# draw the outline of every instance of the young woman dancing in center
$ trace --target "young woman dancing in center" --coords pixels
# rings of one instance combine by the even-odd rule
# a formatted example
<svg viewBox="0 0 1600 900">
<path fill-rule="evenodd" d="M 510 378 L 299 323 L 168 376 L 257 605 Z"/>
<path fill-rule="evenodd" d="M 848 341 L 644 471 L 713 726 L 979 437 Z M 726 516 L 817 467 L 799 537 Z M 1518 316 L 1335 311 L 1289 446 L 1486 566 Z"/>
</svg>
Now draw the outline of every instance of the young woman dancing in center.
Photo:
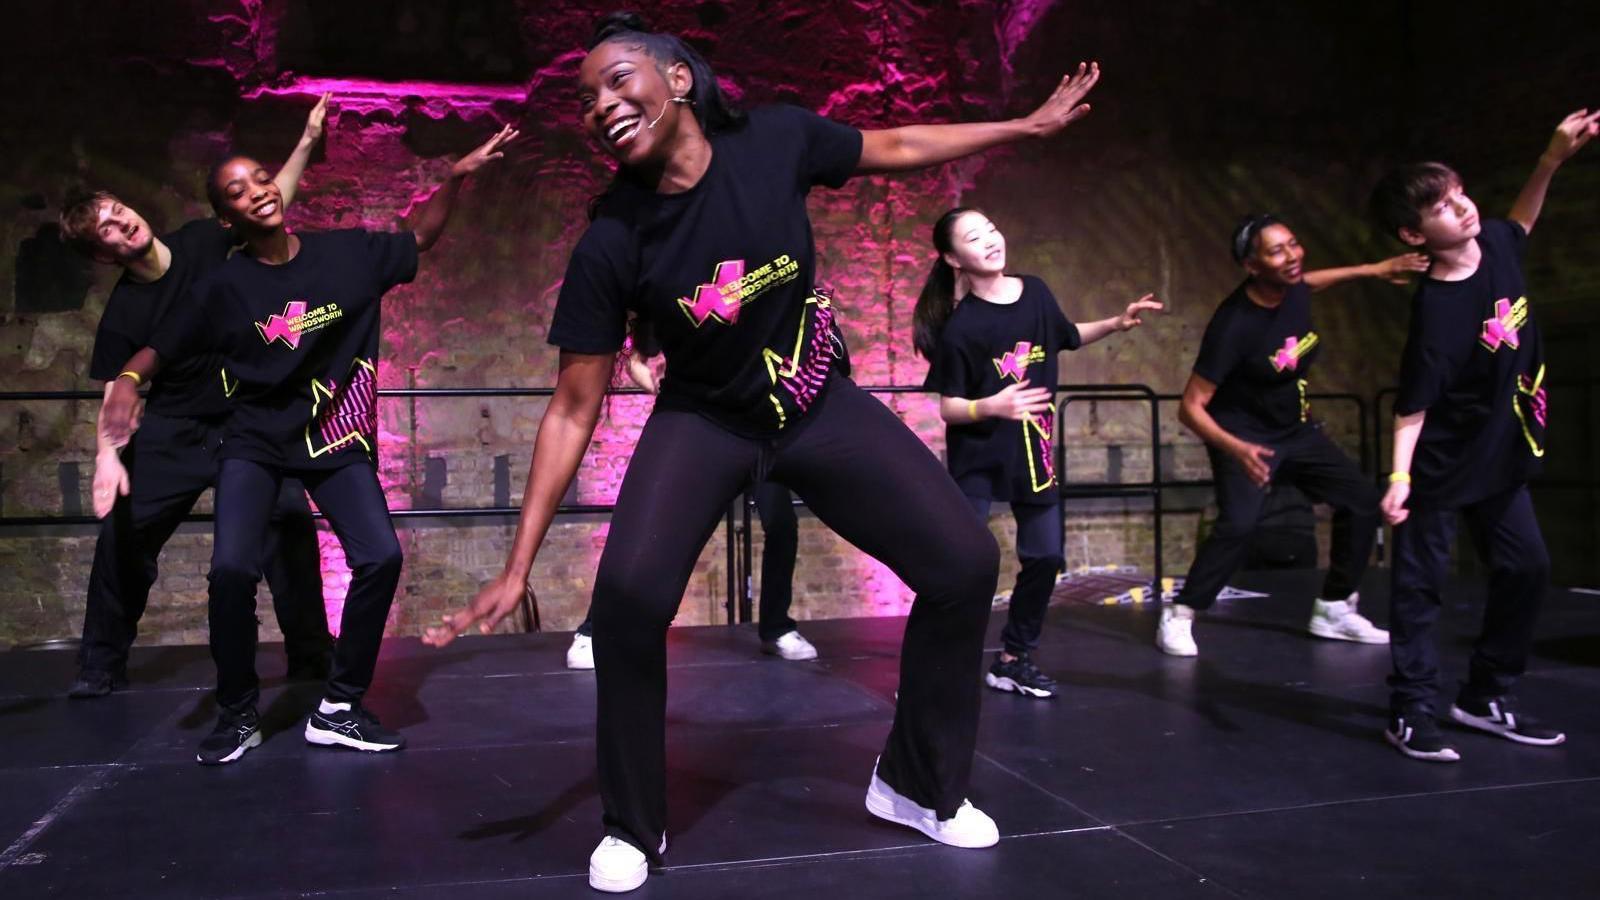
<svg viewBox="0 0 1600 900">
<path fill-rule="evenodd" d="M 1009 502 L 1017 527 L 1016 547 L 1021 566 L 1011 598 L 1001 649 L 984 680 L 992 688 L 1034 698 L 1053 697 L 1057 684 L 1032 662 L 1057 573 L 1062 569 L 1062 513 L 1054 466 L 1054 420 L 1058 354 L 1142 325 L 1142 314 L 1163 308 L 1149 293 L 1129 304 L 1121 315 L 1077 326 L 1066 317 L 1045 282 L 1033 276 L 1006 276 L 1006 241 L 994 223 L 978 210 L 960 207 L 945 212 L 933 225 L 933 244 L 938 253 L 914 311 L 914 337 L 917 351 L 931 362 L 925 386 L 940 393 L 940 415 L 946 423 L 949 472 L 981 522 L 986 523 L 993 501 Z"/>
<path fill-rule="evenodd" d="M 636 15 L 603 18 L 581 66 L 577 91 L 584 129 L 620 169 L 571 257 L 548 338 L 561 350 L 555 393 L 536 438 L 515 544 L 502 574 L 426 636 L 440 646 L 473 624 L 486 631 L 518 605 L 539 546 L 591 438 L 631 310 L 655 328 L 671 373 L 647 422 L 620 490 L 592 598 L 598 709 L 598 776 L 606 834 L 590 858 L 589 884 L 602 891 L 638 888 L 666 848 L 666 633 L 698 556 L 731 500 L 748 484 L 769 478 L 793 489 L 826 525 L 888 566 L 918 594 L 906 626 L 897 713 L 866 795 L 870 812 L 956 846 L 989 847 L 999 839 L 994 822 L 966 801 L 977 729 L 983 632 L 999 564 L 996 545 L 934 456 L 892 412 L 835 371 L 831 301 L 814 290 L 816 254 L 804 199 L 815 185 L 838 187 L 852 176 L 933 166 L 1012 141 L 1053 135 L 1088 111 L 1080 102 L 1098 78 L 1097 67 L 1081 67 L 1031 116 L 1004 122 L 861 131 L 794 107 L 767 107 L 742 115 L 729 107 L 707 62 L 676 36 L 649 32 Z"/>
</svg>

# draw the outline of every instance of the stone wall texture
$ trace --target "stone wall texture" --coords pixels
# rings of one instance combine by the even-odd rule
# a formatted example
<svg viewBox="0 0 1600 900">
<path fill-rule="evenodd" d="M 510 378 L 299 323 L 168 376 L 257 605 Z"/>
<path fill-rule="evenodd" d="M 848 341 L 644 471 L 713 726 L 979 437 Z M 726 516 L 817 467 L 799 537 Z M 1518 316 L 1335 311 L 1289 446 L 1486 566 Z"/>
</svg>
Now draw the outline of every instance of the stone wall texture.
<svg viewBox="0 0 1600 900">
<path fill-rule="evenodd" d="M 1557 119 L 1594 98 L 1597 68 L 1583 3 L 1467 4 L 1436 1 L 1297 4 L 1077 0 L 724 2 L 641 3 L 652 22 L 695 43 L 741 103 L 794 102 L 862 128 L 1026 114 L 1079 59 L 1098 59 L 1106 71 L 1090 116 L 1061 136 L 905 176 L 864 178 L 811 198 L 822 280 L 836 289 L 860 384 L 920 385 L 926 365 L 910 351 L 911 308 L 931 258 L 928 229 L 955 202 L 983 207 L 1008 235 L 1014 268 L 1043 276 L 1075 319 L 1102 318 L 1145 291 L 1156 291 L 1171 309 L 1145 329 L 1063 357 L 1064 382 L 1145 384 L 1163 393 L 1180 392 L 1211 309 L 1238 281 L 1224 244 L 1242 213 L 1270 209 L 1295 227 L 1314 266 L 1353 263 L 1396 252 L 1363 218 L 1365 193 L 1386 164 L 1430 156 L 1453 161 L 1486 211 L 1506 210 Z M 79 185 L 110 188 L 163 228 L 206 214 L 202 184 L 208 164 L 231 148 L 276 161 L 290 150 L 317 93 L 333 90 L 334 110 L 289 218 L 297 228 L 388 227 L 465 151 L 507 121 L 525 133 L 501 164 L 467 184 L 449 230 L 414 282 L 386 298 L 380 382 L 383 387 L 537 387 L 553 385 L 556 355 L 544 340 L 566 259 L 610 170 L 578 130 L 573 80 L 596 8 L 575 2 L 376 0 L 358 5 L 289 0 L 189 0 L 156 4 L 103 0 L 23 0 L 8 9 L 0 122 L 0 278 L 13 289 L 0 304 L 0 391 L 97 389 L 85 374 L 96 323 L 117 273 L 64 259 L 50 229 L 61 200 Z M 1529 259 L 1530 288 L 1550 338 L 1557 435 L 1542 511 L 1563 579 L 1597 579 L 1595 491 L 1600 459 L 1593 446 L 1600 265 L 1595 265 L 1600 149 L 1591 149 L 1559 176 Z M 384 401 L 381 472 L 393 508 L 517 504 L 543 399 L 425 399 Z M 95 401 L 0 401 L 0 517 L 76 514 L 89 507 Z M 0 527 L 0 646 L 76 634 L 95 532 L 89 526 Z M 511 539 L 511 519 L 404 520 L 406 570 L 390 630 L 411 635 L 498 570 Z M 1371 398 L 1394 381 L 1407 315 L 1404 288 L 1362 283 L 1322 295 L 1317 318 L 1326 344 L 1313 389 Z M 896 578 L 805 516 L 796 583 L 796 617 L 900 614 L 911 600 Z M 1148 410 L 1138 403 L 1075 401 L 1063 433 L 1073 481 L 1149 477 Z M 533 576 L 546 628 L 569 629 L 581 619 L 606 529 L 605 515 L 576 515 L 554 526 Z M 167 548 L 141 641 L 203 641 L 207 526 L 188 525 Z M 1100 503 L 1069 511 L 1070 564 L 1151 564 L 1148 507 Z M 575 485 L 575 502 L 610 503 L 649 405 L 638 395 L 614 397 Z M 678 622 L 720 622 L 727 597 L 726 535 L 719 529 L 695 570 Z M 1203 493 L 1173 498 L 1163 554 L 1170 574 L 1182 574 L 1208 514 Z M 1171 478 L 1207 478 L 1205 456 L 1164 404 L 1160 440 Z M 932 397 L 909 393 L 887 401 L 938 452 L 944 441 Z M 1337 437 L 1355 451 L 1360 419 L 1343 400 L 1319 404 Z M 331 534 L 323 536 L 329 607 L 335 619 L 347 576 Z M 991 523 L 1009 551 L 1009 515 Z"/>
</svg>

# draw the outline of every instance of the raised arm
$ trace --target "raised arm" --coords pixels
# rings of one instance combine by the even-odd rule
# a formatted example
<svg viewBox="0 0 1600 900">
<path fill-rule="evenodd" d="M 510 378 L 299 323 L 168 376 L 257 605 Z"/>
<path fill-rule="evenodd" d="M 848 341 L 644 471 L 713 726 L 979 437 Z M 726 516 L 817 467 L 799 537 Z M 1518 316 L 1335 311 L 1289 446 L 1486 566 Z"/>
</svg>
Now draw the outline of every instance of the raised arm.
<svg viewBox="0 0 1600 900">
<path fill-rule="evenodd" d="M 298 190 L 299 182 L 314 147 L 323 134 L 325 118 L 330 94 L 324 93 L 312 109 L 297 145 L 273 179 L 282 197 L 282 203 L 285 208 L 291 204 Z"/>
<path fill-rule="evenodd" d="M 1581 109 L 1570 114 L 1558 125 L 1538 163 L 1516 199 L 1508 217 L 1521 225 L 1526 233 L 1531 233 L 1540 214 L 1551 179 L 1560 166 L 1600 132 L 1600 110 Z"/>
<path fill-rule="evenodd" d="M 1407 253 L 1376 262 L 1352 266 L 1312 270 L 1303 274 L 1304 281 L 1312 292 L 1318 292 L 1342 283 L 1363 278 L 1376 278 L 1400 285 L 1406 284 L 1413 273 L 1425 272 L 1430 264 L 1428 255 L 1420 253 Z"/>
<path fill-rule="evenodd" d="M 428 198 L 414 214 L 413 225 L 419 254 L 427 252 L 437 241 L 448 221 L 461 183 L 467 176 L 493 161 L 503 157 L 503 147 L 518 136 L 518 131 L 507 124 L 490 139 L 452 165 L 448 179 Z"/>
<path fill-rule="evenodd" d="M 1026 139 L 1048 137 L 1089 113 L 1091 107 L 1082 101 L 1099 79 L 1100 71 L 1097 63 L 1079 64 L 1076 73 L 1064 77 L 1049 99 L 1033 113 L 1024 118 L 998 122 L 931 125 L 913 125 L 887 129 L 864 131 L 861 158 L 856 169 L 856 174 L 871 174 L 911 170 L 941 164 L 998 146 Z"/>
<path fill-rule="evenodd" d="M 562 351 L 555 392 L 538 429 L 513 547 L 502 573 L 481 590 L 466 608 L 444 616 L 440 624 L 427 628 L 423 641 L 440 648 L 474 625 L 486 635 L 521 603 L 535 558 L 563 496 L 576 473 L 596 427 L 603 399 L 613 374 L 614 356 L 602 354 L 579 354 Z"/>
<path fill-rule="evenodd" d="M 1143 324 L 1142 314 L 1147 311 L 1161 311 L 1165 306 L 1154 299 L 1154 294 L 1147 294 L 1128 305 L 1123 314 L 1104 319 L 1078 325 L 1080 341 L 1079 346 L 1085 346 L 1113 333 L 1126 332 Z"/>
</svg>

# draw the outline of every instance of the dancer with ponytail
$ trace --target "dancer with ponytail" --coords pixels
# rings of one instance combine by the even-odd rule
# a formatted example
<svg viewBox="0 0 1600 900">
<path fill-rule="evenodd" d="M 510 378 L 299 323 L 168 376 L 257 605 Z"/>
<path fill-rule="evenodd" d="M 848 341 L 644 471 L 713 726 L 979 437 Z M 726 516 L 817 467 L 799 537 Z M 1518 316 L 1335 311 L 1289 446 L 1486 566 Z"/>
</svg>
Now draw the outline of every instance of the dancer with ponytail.
<svg viewBox="0 0 1600 900">
<path fill-rule="evenodd" d="M 1021 566 L 1012 594 L 1000 652 L 985 676 L 988 687 L 1033 698 L 1050 698 L 1057 684 L 1032 662 L 1057 574 L 1064 567 L 1061 505 L 1054 469 L 1055 392 L 1059 351 L 1076 349 L 1143 324 L 1142 314 L 1164 308 L 1149 293 L 1129 304 L 1121 315 L 1076 326 L 1065 316 L 1050 289 L 1037 277 L 1005 275 L 1007 246 L 1001 231 L 980 211 L 959 206 L 942 214 L 933 227 L 933 243 L 938 254 L 914 310 L 915 349 L 931 363 L 924 386 L 940 393 L 940 416 L 946 423 L 949 472 L 981 522 L 986 523 L 993 502 L 1008 502 L 1016 523 L 1016 547 Z"/>
<path fill-rule="evenodd" d="M 997 548 L 934 456 L 888 409 L 836 372 L 832 338 L 833 300 L 815 290 L 816 253 L 804 199 L 814 186 L 840 187 L 851 176 L 932 166 L 1011 142 L 1053 135 L 1088 111 L 1080 102 L 1098 78 L 1097 68 L 1081 67 L 1033 115 L 1005 122 L 860 131 L 794 107 L 766 107 L 745 115 L 730 109 L 706 61 L 676 36 L 649 32 L 635 15 L 603 18 L 580 69 L 577 93 L 584 128 L 620 169 L 569 263 L 548 339 L 562 349 L 555 392 L 538 432 L 516 540 L 503 574 L 426 636 L 442 645 L 470 626 L 488 629 L 518 606 L 541 541 L 590 441 L 631 309 L 656 329 L 669 370 L 620 490 L 592 599 L 598 710 L 598 773 L 606 834 L 590 857 L 589 884 L 604 891 L 638 888 L 666 849 L 666 633 L 699 554 L 731 500 L 749 484 L 770 478 L 794 490 L 823 523 L 886 564 L 918 594 L 905 629 L 898 708 L 866 795 L 869 811 L 948 844 L 982 848 L 999 840 L 995 823 L 967 801 L 976 734 L 983 632 L 998 567 Z"/>
</svg>

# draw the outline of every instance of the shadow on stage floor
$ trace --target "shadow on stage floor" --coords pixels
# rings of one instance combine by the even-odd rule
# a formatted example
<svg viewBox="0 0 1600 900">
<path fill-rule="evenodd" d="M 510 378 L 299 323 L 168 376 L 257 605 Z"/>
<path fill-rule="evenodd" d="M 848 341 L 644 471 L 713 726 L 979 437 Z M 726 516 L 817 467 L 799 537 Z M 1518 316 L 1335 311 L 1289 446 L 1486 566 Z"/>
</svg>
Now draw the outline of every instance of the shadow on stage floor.
<svg viewBox="0 0 1600 900">
<path fill-rule="evenodd" d="M 1272 595 L 1228 602 L 1196 625 L 1199 659 L 1165 658 L 1152 647 L 1153 608 L 1065 604 L 1054 607 L 1037 660 L 1063 683 L 1060 697 L 1044 702 L 986 692 L 972 798 L 999 822 L 1003 841 L 992 851 L 953 850 L 868 817 L 861 805 L 868 775 L 892 716 L 902 619 L 804 622 L 822 658 L 793 664 L 760 655 L 752 627 L 675 628 L 671 634 L 669 868 L 654 874 L 637 897 L 1264 897 L 1268 898 L 1577 897 L 1600 891 L 1600 703 L 1600 597 L 1553 591 L 1522 695 L 1524 707 L 1568 731 L 1566 746 L 1544 750 L 1451 730 L 1464 759 L 1454 766 L 1408 762 L 1382 741 L 1388 648 L 1321 642 L 1300 632 L 1318 576 L 1297 573 L 1247 576 L 1238 583 Z M 600 830 L 593 757 L 594 675 L 562 668 L 568 634 L 474 638 L 434 652 L 409 639 L 388 641 L 369 705 L 410 741 L 403 753 L 372 756 L 307 747 L 297 731 L 317 689 L 283 683 L 280 647 L 261 648 L 267 742 L 235 765 L 207 770 L 193 763 L 194 747 L 212 724 L 211 665 L 203 647 L 139 649 L 129 690 L 95 701 L 65 701 L 73 655 L 62 651 L 0 653 L 0 897 L 244 897 L 322 894 L 338 896 L 562 897 L 586 894 L 585 863 Z M 1450 678 L 1459 677 L 1482 608 L 1471 585 L 1454 592 L 1444 642 Z M 1384 573 L 1372 573 L 1366 611 L 1383 620 Z M 1004 617 L 991 620 L 991 647 Z"/>
</svg>

